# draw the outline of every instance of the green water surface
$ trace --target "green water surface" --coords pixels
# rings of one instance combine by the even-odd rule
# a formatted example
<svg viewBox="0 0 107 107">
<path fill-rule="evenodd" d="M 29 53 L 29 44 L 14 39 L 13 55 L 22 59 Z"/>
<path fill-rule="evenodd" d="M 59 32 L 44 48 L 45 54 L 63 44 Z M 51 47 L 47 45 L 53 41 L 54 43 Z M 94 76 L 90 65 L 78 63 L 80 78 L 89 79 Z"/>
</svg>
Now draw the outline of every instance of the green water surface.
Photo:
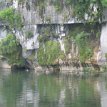
<svg viewBox="0 0 107 107">
<path fill-rule="evenodd" d="M 102 74 L 96 77 L 86 76 L 79 77 L 66 74 L 53 74 L 49 75 L 43 74 L 37 74 L 33 72 L 21 72 L 13 73 L 9 71 L 11 70 L 0 70 L 0 107 L 107 107 L 107 74 Z"/>
</svg>

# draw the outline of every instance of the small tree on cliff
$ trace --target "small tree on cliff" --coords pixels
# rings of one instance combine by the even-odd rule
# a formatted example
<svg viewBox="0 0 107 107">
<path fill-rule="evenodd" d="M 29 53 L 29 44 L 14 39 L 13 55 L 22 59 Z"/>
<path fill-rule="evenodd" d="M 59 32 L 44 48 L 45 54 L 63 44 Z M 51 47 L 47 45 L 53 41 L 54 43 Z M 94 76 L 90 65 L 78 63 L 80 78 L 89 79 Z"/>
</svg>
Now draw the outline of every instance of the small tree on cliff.
<svg viewBox="0 0 107 107">
<path fill-rule="evenodd" d="M 0 19 L 5 26 L 9 26 L 8 27 L 11 32 L 12 34 L 13 32 L 13 30 L 20 30 L 22 28 L 23 24 L 21 16 L 18 12 L 19 11 L 17 11 L 13 8 L 6 8 L 0 11 Z"/>
<path fill-rule="evenodd" d="M 23 57 L 22 56 L 22 48 L 19 42 L 16 38 L 15 33 L 16 31 L 21 29 L 23 24 L 22 22 L 21 15 L 16 11 L 12 8 L 7 8 L 0 11 L 0 19 L 4 25 L 4 28 L 8 28 L 7 31 L 8 29 L 9 33 L 5 38 L 0 41 L 0 54 L 7 58 L 8 62 L 12 65 L 14 65 L 23 66 L 25 62 Z"/>
</svg>

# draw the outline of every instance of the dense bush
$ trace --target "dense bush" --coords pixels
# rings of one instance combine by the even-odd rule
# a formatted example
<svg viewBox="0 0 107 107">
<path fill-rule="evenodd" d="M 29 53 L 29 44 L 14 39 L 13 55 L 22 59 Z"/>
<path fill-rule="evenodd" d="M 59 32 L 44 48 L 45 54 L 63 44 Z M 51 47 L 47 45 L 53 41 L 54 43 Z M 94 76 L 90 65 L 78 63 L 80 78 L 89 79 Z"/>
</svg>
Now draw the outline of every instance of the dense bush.
<svg viewBox="0 0 107 107">
<path fill-rule="evenodd" d="M 18 41 L 16 39 L 14 35 L 12 34 L 7 35 L 4 39 L 1 40 L 3 41 L 0 41 L 0 54 L 6 58 L 7 58 L 7 59 L 9 63 L 9 64 L 14 65 L 19 65 L 23 66 L 25 62 L 23 58 L 22 57 L 22 48 Z"/>
<path fill-rule="evenodd" d="M 22 22 L 21 15 L 16 11 L 14 10 L 16 9 L 11 8 L 7 8 L 0 11 L 0 18 L 2 21 L 3 22 L 8 25 L 10 29 L 20 29 L 22 27 L 23 23 Z"/>
<path fill-rule="evenodd" d="M 85 61 L 87 59 L 91 58 L 93 53 L 93 51 L 91 47 L 89 46 L 88 41 L 88 37 L 87 39 L 88 35 L 86 32 L 80 32 L 80 34 L 78 34 L 75 38 L 75 40 L 79 48 L 79 57 L 81 61 Z"/>
<path fill-rule="evenodd" d="M 38 59 L 38 63 L 41 65 L 50 65 L 54 64 L 56 59 L 61 58 L 62 58 L 63 54 L 64 55 L 60 49 L 60 44 L 56 41 L 48 41 L 44 44 L 45 46 L 44 48 L 43 45 L 41 45 L 38 51 L 38 57 L 37 55 Z"/>
</svg>

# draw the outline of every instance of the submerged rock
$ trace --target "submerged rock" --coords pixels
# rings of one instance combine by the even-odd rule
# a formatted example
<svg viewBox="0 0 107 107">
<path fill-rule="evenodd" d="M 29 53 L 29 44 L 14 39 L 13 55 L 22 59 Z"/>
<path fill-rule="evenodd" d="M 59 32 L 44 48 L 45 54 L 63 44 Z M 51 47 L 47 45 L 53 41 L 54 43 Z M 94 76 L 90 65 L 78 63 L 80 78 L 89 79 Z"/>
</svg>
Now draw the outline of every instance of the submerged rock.
<svg viewBox="0 0 107 107">
<path fill-rule="evenodd" d="M 0 61 L 0 68 L 9 69 L 12 67 L 8 64 L 8 62 L 4 60 L 5 61 L 1 60 Z"/>
<path fill-rule="evenodd" d="M 38 66 L 34 68 L 35 70 L 35 72 L 42 72 L 43 70 L 44 69 L 40 66 Z"/>
</svg>

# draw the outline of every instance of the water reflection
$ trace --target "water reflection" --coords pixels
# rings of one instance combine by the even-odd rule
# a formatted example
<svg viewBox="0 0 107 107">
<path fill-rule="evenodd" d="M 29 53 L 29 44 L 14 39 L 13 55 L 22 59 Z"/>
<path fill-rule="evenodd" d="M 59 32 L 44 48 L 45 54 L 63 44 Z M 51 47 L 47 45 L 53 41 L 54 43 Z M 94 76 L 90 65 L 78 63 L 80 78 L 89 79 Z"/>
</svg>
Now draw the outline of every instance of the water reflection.
<svg viewBox="0 0 107 107">
<path fill-rule="evenodd" d="M 98 83 L 100 84 L 100 89 L 101 99 L 101 103 L 102 107 L 107 107 L 107 73 L 105 76 L 104 74 L 100 80 L 102 82 Z"/>
<path fill-rule="evenodd" d="M 44 75 L 46 74 L 37 75 L 32 72 L 30 73 L 23 73 L 19 72 L 15 73 L 12 73 L 6 70 L 7 71 L 0 70 L 0 107 L 106 107 L 107 103 L 106 100 L 107 102 L 107 73 L 105 76 L 105 74 L 98 77 L 86 77 L 88 78 L 82 77 L 74 77 L 70 75 L 61 75 L 63 74 L 57 75 Z"/>
</svg>

